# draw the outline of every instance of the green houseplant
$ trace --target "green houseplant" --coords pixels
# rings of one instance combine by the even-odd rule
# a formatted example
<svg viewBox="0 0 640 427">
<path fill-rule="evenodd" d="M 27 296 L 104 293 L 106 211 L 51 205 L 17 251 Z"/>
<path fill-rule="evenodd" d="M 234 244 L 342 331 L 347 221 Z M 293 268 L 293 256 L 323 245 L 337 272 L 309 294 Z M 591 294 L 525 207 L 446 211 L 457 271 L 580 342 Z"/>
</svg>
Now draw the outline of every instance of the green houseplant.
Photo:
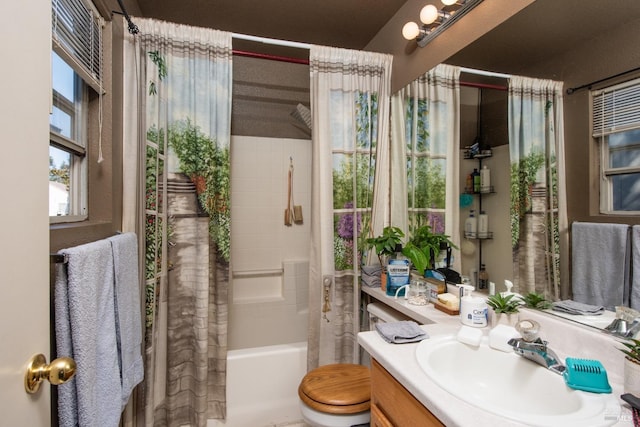
<svg viewBox="0 0 640 427">
<path fill-rule="evenodd" d="M 524 303 L 525 307 L 529 308 L 542 310 L 550 308 L 551 302 L 546 299 L 542 294 L 535 292 L 529 292 L 521 298 Z"/>
<path fill-rule="evenodd" d="M 458 248 L 451 241 L 447 235 L 440 233 L 434 233 L 429 225 L 424 225 L 417 228 L 403 249 L 403 253 L 411 262 L 413 266 L 421 276 L 424 276 L 425 272 L 429 266 L 435 264 L 435 259 L 441 251 L 449 246 L 456 249 Z"/>
<path fill-rule="evenodd" d="M 632 338 L 628 338 L 621 343 L 625 346 L 619 350 L 625 354 L 624 365 L 624 392 L 639 396 L 640 396 L 640 340 Z"/>
<path fill-rule="evenodd" d="M 523 303 L 522 299 L 514 294 L 503 295 L 502 293 L 497 293 L 487 298 L 487 305 L 493 310 L 493 314 L 491 317 L 491 325 L 494 326 L 501 323 L 510 326 L 514 326 L 518 321 L 519 308 Z"/>
<path fill-rule="evenodd" d="M 381 289 L 385 292 L 387 279 L 386 276 L 386 264 L 387 258 L 395 254 L 397 246 L 402 244 L 402 240 L 404 237 L 404 233 L 399 227 L 387 226 L 383 230 L 381 235 L 365 239 L 364 244 L 365 252 L 374 249 L 378 257 L 381 267 Z"/>
<path fill-rule="evenodd" d="M 385 267 L 385 257 L 391 256 L 395 253 L 397 245 L 401 245 L 404 237 L 404 233 L 399 227 L 387 226 L 383 230 L 381 235 L 365 239 L 365 250 L 374 249 L 379 259 L 381 266 Z"/>
</svg>

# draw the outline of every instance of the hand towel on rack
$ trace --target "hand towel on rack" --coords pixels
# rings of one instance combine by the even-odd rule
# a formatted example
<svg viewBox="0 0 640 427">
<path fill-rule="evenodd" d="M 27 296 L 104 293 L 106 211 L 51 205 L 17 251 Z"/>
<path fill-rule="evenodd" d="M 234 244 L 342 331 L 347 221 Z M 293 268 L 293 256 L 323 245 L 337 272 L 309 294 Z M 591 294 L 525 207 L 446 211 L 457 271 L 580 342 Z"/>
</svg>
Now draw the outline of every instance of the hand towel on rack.
<svg viewBox="0 0 640 427">
<path fill-rule="evenodd" d="M 138 261 L 137 238 L 134 233 L 126 233 L 108 238 L 112 248 L 114 266 L 116 311 L 116 326 L 120 365 L 122 389 L 122 405 L 124 409 L 135 386 L 142 381 L 144 375 L 143 360 L 141 351 L 142 347 L 142 328 L 140 298 L 140 290 L 138 272 Z"/>
<path fill-rule="evenodd" d="M 74 357 L 77 367 L 75 379 L 58 387 L 59 404 L 59 426 L 64 427 L 85 427 L 90 426 L 118 427 L 122 408 L 122 396 L 116 337 L 113 258 L 110 242 L 104 240 L 95 242 L 59 251 L 69 257 L 66 265 L 58 265 L 55 288 L 55 324 L 58 355 Z"/>
<path fill-rule="evenodd" d="M 601 305 L 612 311 L 615 306 L 622 304 L 625 298 L 625 289 L 628 289 L 630 256 L 629 226 L 625 224 L 618 224 L 575 222 L 572 225 L 572 289 L 574 301 L 594 305 Z"/>
<path fill-rule="evenodd" d="M 629 293 L 629 306 L 633 309 L 640 311 L 640 225 L 633 225 L 631 234 L 632 250 L 631 249 L 632 256 L 632 274 L 633 276 L 630 281 L 631 283 Z"/>
</svg>

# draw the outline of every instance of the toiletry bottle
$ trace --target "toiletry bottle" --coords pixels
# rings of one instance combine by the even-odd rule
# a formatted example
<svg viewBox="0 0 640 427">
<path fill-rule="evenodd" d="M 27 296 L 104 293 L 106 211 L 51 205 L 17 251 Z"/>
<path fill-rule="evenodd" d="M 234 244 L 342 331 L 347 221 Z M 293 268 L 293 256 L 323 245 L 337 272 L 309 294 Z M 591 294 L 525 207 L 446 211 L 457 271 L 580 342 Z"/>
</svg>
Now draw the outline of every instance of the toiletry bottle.
<svg viewBox="0 0 640 427">
<path fill-rule="evenodd" d="M 476 238 L 477 234 L 477 229 L 478 225 L 477 223 L 477 219 L 475 216 L 475 211 L 471 209 L 469 217 L 466 219 L 465 224 L 465 237 L 473 239 Z"/>
<path fill-rule="evenodd" d="M 487 167 L 487 165 L 484 165 L 480 172 L 480 192 L 487 193 L 491 191 L 490 175 L 490 171 Z"/>
<path fill-rule="evenodd" d="M 473 175 L 470 173 L 471 174 L 467 175 L 465 188 L 465 192 L 473 193 Z"/>
<path fill-rule="evenodd" d="M 478 168 L 474 168 L 474 170 L 472 174 L 473 178 L 473 192 L 478 193 L 480 192 L 480 174 L 477 169 Z"/>
<path fill-rule="evenodd" d="M 478 289 L 486 289 L 488 288 L 489 280 L 489 276 L 487 270 L 486 272 L 485 264 L 481 264 L 481 266 L 480 270 L 478 274 Z"/>
<path fill-rule="evenodd" d="M 488 307 L 486 303 L 486 299 L 483 297 L 474 297 L 470 295 L 471 290 L 465 286 L 462 286 L 460 290 L 461 294 L 460 303 L 460 320 L 462 324 L 473 327 L 483 327 L 487 326 L 488 320 Z"/>
<path fill-rule="evenodd" d="M 479 215 L 478 218 L 478 228 L 477 230 L 478 234 L 478 238 L 488 238 L 488 216 L 485 212 L 484 210 L 481 210 Z"/>
</svg>

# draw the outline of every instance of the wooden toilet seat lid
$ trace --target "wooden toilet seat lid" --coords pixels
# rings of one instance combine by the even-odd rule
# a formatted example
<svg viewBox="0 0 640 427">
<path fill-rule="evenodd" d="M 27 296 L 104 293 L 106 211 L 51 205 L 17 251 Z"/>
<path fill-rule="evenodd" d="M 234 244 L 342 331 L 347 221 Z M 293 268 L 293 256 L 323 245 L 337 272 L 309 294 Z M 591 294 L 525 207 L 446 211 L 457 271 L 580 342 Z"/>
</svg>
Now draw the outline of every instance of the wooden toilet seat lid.
<svg viewBox="0 0 640 427">
<path fill-rule="evenodd" d="M 370 405 L 371 382 L 369 369 L 365 366 L 354 364 L 330 364 L 315 369 L 309 372 L 302 380 L 299 387 L 298 393 L 302 401 L 310 407 L 322 412 L 340 414 L 350 414 L 369 410 Z"/>
</svg>

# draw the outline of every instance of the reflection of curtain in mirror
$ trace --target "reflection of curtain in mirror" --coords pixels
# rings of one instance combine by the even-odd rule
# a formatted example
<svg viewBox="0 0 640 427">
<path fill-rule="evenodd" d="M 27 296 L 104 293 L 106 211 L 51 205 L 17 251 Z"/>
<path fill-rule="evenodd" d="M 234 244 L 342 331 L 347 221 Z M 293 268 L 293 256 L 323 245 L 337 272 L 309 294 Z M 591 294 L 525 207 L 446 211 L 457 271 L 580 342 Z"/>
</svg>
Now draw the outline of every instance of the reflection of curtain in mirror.
<svg viewBox="0 0 640 427">
<path fill-rule="evenodd" d="M 225 400 L 227 301 L 229 253 L 229 152 L 231 97 L 231 34 L 223 32 L 145 19 L 136 19 L 140 32 L 135 38 L 128 36 L 124 46 L 128 79 L 125 83 L 125 110 L 130 106 L 140 114 L 137 118 L 126 116 L 125 130 L 131 141 L 140 140 L 139 152 L 126 147 L 125 169 L 140 170 L 138 183 L 142 196 L 137 231 L 145 236 L 146 325 L 144 402 L 138 401 L 138 407 L 144 407 L 144 425 L 205 426 L 208 419 L 225 419 Z M 124 224 L 135 224 L 129 217 L 136 213 L 127 208 Z M 131 69 L 139 71 L 136 77 Z"/>
<path fill-rule="evenodd" d="M 388 132 L 391 55 L 314 46 L 310 50 L 313 159 L 311 236 L 308 364 L 310 368 L 334 362 L 358 363 L 359 357 L 356 335 L 359 331 L 359 275 L 362 239 L 370 228 L 381 232 L 384 222 L 388 217 Z"/>
<path fill-rule="evenodd" d="M 401 204 L 397 205 L 398 209 L 392 209 L 392 223 L 411 234 L 415 228 L 424 225 L 429 225 L 434 232 L 448 234 L 454 243 L 459 246 L 459 129 L 460 92 L 459 87 L 460 68 L 441 64 L 418 78 L 393 96 L 392 107 L 392 192 L 394 201 L 403 196 L 407 204 L 403 212 Z M 460 270 L 460 257 L 454 257 L 453 269 Z"/>
<path fill-rule="evenodd" d="M 523 294 L 534 291 L 543 294 L 549 299 L 567 298 L 568 292 L 565 271 L 568 267 L 566 260 L 568 245 L 565 186 L 562 82 L 558 82 L 520 77 L 511 77 L 509 84 L 509 145 L 511 165 L 511 183 L 510 208 L 515 290 Z"/>
</svg>

